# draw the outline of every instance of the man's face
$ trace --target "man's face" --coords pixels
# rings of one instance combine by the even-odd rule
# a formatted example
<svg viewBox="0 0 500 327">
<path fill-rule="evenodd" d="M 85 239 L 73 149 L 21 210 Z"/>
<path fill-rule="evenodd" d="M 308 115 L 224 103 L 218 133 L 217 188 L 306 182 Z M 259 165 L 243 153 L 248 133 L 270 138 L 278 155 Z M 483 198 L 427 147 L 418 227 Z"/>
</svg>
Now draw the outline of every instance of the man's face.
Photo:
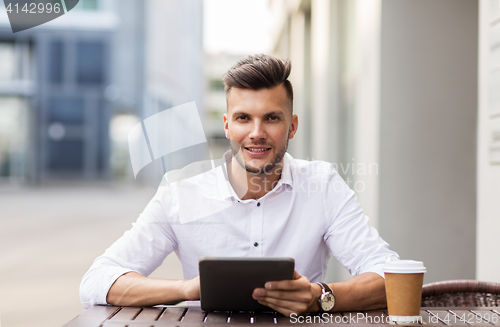
<svg viewBox="0 0 500 327">
<path fill-rule="evenodd" d="M 249 172 L 257 174 L 271 171 L 282 159 L 287 149 L 289 139 L 294 138 L 298 125 L 298 119 L 296 115 L 291 116 L 291 111 L 285 88 L 282 84 L 274 88 L 257 90 L 235 88 L 231 88 L 228 97 L 228 112 L 224 116 L 224 126 L 227 138 L 231 140 L 231 146 L 233 154 L 241 166 Z"/>
</svg>

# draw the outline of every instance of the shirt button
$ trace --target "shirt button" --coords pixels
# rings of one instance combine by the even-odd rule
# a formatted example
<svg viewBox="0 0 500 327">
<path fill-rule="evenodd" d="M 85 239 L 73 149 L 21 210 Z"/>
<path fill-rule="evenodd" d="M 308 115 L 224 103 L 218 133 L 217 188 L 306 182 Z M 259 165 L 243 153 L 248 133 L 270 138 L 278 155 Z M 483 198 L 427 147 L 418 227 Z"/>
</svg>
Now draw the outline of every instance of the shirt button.
<svg viewBox="0 0 500 327">
<path fill-rule="evenodd" d="M 257 206 L 260 206 L 260 202 L 259 203 L 258 201 Z"/>
<path fill-rule="evenodd" d="M 254 247 L 257 247 L 259 245 L 256 241 L 254 244 Z"/>
</svg>

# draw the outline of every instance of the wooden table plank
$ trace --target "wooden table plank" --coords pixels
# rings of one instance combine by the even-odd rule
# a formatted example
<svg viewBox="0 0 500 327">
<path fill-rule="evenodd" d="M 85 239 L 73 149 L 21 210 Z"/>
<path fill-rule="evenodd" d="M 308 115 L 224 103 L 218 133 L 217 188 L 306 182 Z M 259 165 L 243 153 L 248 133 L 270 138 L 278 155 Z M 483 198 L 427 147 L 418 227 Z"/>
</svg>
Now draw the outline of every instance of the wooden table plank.
<svg viewBox="0 0 500 327">
<path fill-rule="evenodd" d="M 327 323 L 331 324 L 333 323 L 337 324 L 342 322 L 344 318 L 344 317 L 341 312 L 336 312 L 334 313 L 328 313 L 327 316 Z"/>
<path fill-rule="evenodd" d="M 499 307 L 479 307 L 475 306 L 477 307 L 423 307 L 420 309 L 425 310 L 451 310 L 455 309 L 466 310 L 491 310 L 496 311 L 494 310 L 499 310 Z"/>
<path fill-rule="evenodd" d="M 445 320 L 450 317 L 451 313 L 446 310 L 443 310 L 443 308 L 431 308 L 431 310 L 427 310 L 431 316 L 431 324 L 438 324 L 440 323 L 444 325 L 448 325 Z"/>
<path fill-rule="evenodd" d="M 358 311 L 352 311 L 350 312 L 344 312 L 326 313 L 318 314 L 324 319 L 324 324 L 331 325 L 355 325 L 358 327 L 373 327 L 373 318 L 377 316 L 376 314 L 378 313 L 378 317 L 374 322 L 380 322 L 380 314 L 383 314 L 383 312 L 379 312 L 374 311 L 373 314 L 368 314 L 368 315 L 364 312 Z M 372 317 L 372 318 L 368 318 L 368 316 Z"/>
<path fill-rule="evenodd" d="M 482 317 L 483 319 L 484 320 L 492 325 L 496 326 L 500 326 L 500 315 L 494 312 L 495 311 L 490 308 L 486 307 L 482 309 L 471 309 L 470 311 Z"/>
<path fill-rule="evenodd" d="M 109 320 L 108 320 L 104 322 L 102 326 L 105 327 L 132 327 L 128 324 L 132 323 L 130 321 L 120 320 L 113 321 Z"/>
<path fill-rule="evenodd" d="M 187 312 L 185 314 L 181 321 L 183 324 L 186 323 L 197 323 L 201 324 L 204 323 L 204 319 L 206 314 L 204 311 L 199 308 L 193 307 L 189 307 Z"/>
<path fill-rule="evenodd" d="M 93 306 L 88 309 L 76 317 L 63 327 L 98 327 L 107 319 L 120 309 L 120 307 L 108 306 Z"/>
<path fill-rule="evenodd" d="M 491 316 L 494 321 L 491 322 L 496 326 L 500 326 L 500 309 L 496 308 L 487 308 L 492 310 L 490 310 L 493 314 L 497 314 L 496 315 L 495 317 Z M 486 309 L 485 307 L 484 309 Z"/>
<path fill-rule="evenodd" d="M 387 324 L 388 318 L 387 313 L 383 310 L 374 310 L 370 311 L 366 311 L 362 313 L 364 313 L 366 317 L 365 319 L 366 323 L 373 324 Z"/>
<path fill-rule="evenodd" d="M 142 310 L 139 314 L 134 320 L 135 321 L 156 321 L 158 318 L 163 312 L 164 308 L 155 308 L 147 307 L 142 309 Z"/>
<path fill-rule="evenodd" d="M 115 321 L 107 320 L 101 325 L 104 327 L 123 327 L 128 326 L 128 323 L 126 321 L 122 320 Z"/>
<path fill-rule="evenodd" d="M 256 312 L 254 315 L 254 324 L 274 324 L 275 322 L 275 315 L 274 313 L 264 312 Z"/>
<path fill-rule="evenodd" d="M 467 308 L 449 307 L 444 307 L 440 308 L 426 308 L 431 314 L 431 318 L 429 318 L 432 323 L 436 323 L 436 319 L 432 317 L 434 314 L 438 314 L 441 319 L 447 324 L 451 326 L 464 326 L 487 327 L 492 327 L 493 323 L 488 323 L 486 320 L 478 321 L 475 316 L 478 312 L 482 313 L 486 312 L 493 313 L 492 308 L 484 307 L 471 307 Z M 473 320 L 469 320 L 470 324 L 461 320 L 464 313 L 468 319 L 473 318 Z M 447 317 L 447 313 L 450 313 L 451 315 Z M 469 316 L 468 317 L 469 313 L 474 315 Z"/>
<path fill-rule="evenodd" d="M 205 325 L 210 326 L 227 326 L 228 314 L 231 318 L 230 323 L 235 325 L 254 324 L 274 326 L 278 324 L 287 325 L 293 324 L 294 319 L 279 314 L 259 312 L 255 313 L 237 312 L 230 313 L 226 312 L 204 312 L 198 307 L 173 306 L 161 307 L 148 307 L 144 308 L 132 307 L 94 306 L 85 311 L 68 323 L 65 327 L 128 327 L 174 327 L 179 326 L 192 327 Z M 421 313 L 423 325 L 427 327 L 443 327 L 447 324 L 451 326 L 463 326 L 486 327 L 500 326 L 500 309 L 496 307 L 473 307 L 461 308 L 439 307 L 437 308 L 422 308 Z M 386 310 L 372 310 L 374 311 L 333 313 L 326 316 L 318 314 L 302 317 L 306 323 L 308 318 L 311 323 L 307 325 L 342 324 L 355 324 L 359 327 L 369 327 L 375 324 L 386 324 L 387 314 Z M 495 317 L 498 321 L 489 323 L 485 318 L 487 313 Z M 461 321 L 459 317 L 465 314 L 469 323 Z M 483 320 L 475 320 L 478 315 Z"/>
<path fill-rule="evenodd" d="M 341 324 L 354 324 L 359 320 L 360 323 L 365 323 L 365 315 L 361 312 L 341 312 L 342 318 L 335 316 L 334 318 L 334 322 L 337 323 L 340 321 Z M 331 317 L 328 317 L 328 320 L 331 321 Z"/>
<path fill-rule="evenodd" d="M 179 322 L 184 313 L 185 309 L 186 308 L 180 307 L 166 307 L 163 313 L 162 314 L 158 319 L 158 321 L 174 321 Z"/>
<path fill-rule="evenodd" d="M 488 311 L 482 310 L 465 310 L 453 308 L 449 310 L 454 313 L 458 318 L 457 319 L 465 322 L 469 325 L 478 325 L 480 324 L 493 325 L 493 323 L 489 323 L 486 319 L 483 319 L 483 315 Z M 494 313 L 490 311 L 489 316 L 493 315 Z"/>
<path fill-rule="evenodd" d="M 275 318 L 276 323 L 279 324 L 283 325 L 288 324 L 292 324 L 290 320 L 290 317 L 285 316 L 279 313 L 276 313 L 274 318 Z"/>
<path fill-rule="evenodd" d="M 230 324 L 250 324 L 253 316 L 250 312 L 231 312 L 230 315 Z"/>
<path fill-rule="evenodd" d="M 112 316 L 110 320 L 133 320 L 142 309 L 143 308 L 137 307 L 122 307 L 117 313 Z"/>
<path fill-rule="evenodd" d="M 437 320 L 434 324 L 432 320 L 434 316 L 430 314 L 427 310 L 421 309 L 420 311 L 420 315 L 422 318 L 422 324 L 424 325 L 436 325 L 443 326 L 444 324 L 435 318 L 433 319 Z"/>
<path fill-rule="evenodd" d="M 462 326 L 474 325 L 475 323 L 479 324 L 482 320 L 472 312 L 469 310 L 464 310 L 457 308 L 453 308 L 447 311 L 454 313 L 452 314 L 456 317 L 454 317 L 452 324 Z M 475 322 L 476 318 L 478 318 L 479 322 Z"/>
<path fill-rule="evenodd" d="M 107 321 L 101 326 L 104 327 L 175 327 L 182 326 L 182 324 L 177 323 L 170 321 L 165 321 L 161 322 L 157 321 L 125 321 L 121 320 L 119 321 Z M 187 326 L 201 326 L 203 325 L 189 324 L 184 325 Z"/>
<path fill-rule="evenodd" d="M 277 324 L 284 325 L 288 325 L 307 324 L 308 326 L 313 325 L 324 325 L 324 321 L 322 317 L 319 313 L 310 314 L 302 316 L 298 316 L 294 315 L 290 317 L 286 316 L 284 316 L 280 313 L 276 313 L 276 320 Z"/>
<path fill-rule="evenodd" d="M 227 323 L 228 317 L 230 313 L 228 312 L 223 311 L 221 312 L 208 312 L 207 316 L 206 323 L 215 324 L 223 324 Z"/>
<path fill-rule="evenodd" d="M 330 314 L 328 315 L 333 315 L 333 317 L 327 316 L 328 323 L 358 325 L 381 325 L 379 324 L 388 325 L 388 316 L 385 310 L 372 310 L 370 311 L 355 311 L 338 313 Z"/>
</svg>

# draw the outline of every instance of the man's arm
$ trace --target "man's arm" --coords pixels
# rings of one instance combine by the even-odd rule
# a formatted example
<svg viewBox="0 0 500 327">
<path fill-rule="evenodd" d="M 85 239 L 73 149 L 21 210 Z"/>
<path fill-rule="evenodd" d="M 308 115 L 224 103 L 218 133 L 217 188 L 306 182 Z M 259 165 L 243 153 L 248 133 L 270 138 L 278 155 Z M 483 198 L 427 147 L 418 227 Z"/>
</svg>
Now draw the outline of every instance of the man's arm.
<svg viewBox="0 0 500 327">
<path fill-rule="evenodd" d="M 317 301 L 322 292 L 320 286 L 314 283 L 310 283 L 306 277 L 302 276 L 295 272 L 294 280 L 288 281 L 267 282 L 264 289 L 260 288 L 254 290 L 253 297 L 261 303 L 287 316 L 293 313 L 300 314 L 304 314 L 312 312 L 317 312 L 319 309 Z M 385 286 L 385 281 L 379 274 L 368 272 L 356 276 L 345 282 L 335 283 L 328 284 L 335 294 L 336 299 L 336 303 L 332 311 L 341 311 L 368 310 L 386 307 Z"/>
<path fill-rule="evenodd" d="M 335 295 L 336 299 L 336 303 L 332 311 L 343 311 L 366 310 L 385 308 L 386 306 L 385 279 L 373 272 L 368 272 L 353 277 L 347 281 L 338 283 L 329 284 Z"/>
<path fill-rule="evenodd" d="M 173 280 L 155 279 L 144 276 L 136 272 L 130 272 L 123 275 L 116 280 L 108 292 L 106 300 L 109 304 L 120 306 L 149 306 L 169 303 L 187 300 L 200 300 L 199 288 L 200 290 L 199 277 L 188 280 Z"/>
<path fill-rule="evenodd" d="M 171 218 L 175 215 L 173 202 L 168 185 L 160 185 L 156 194 L 150 202 L 129 231 L 127 231 L 100 256 L 95 261 L 83 277 L 80 287 L 80 296 L 83 307 L 87 308 L 93 305 L 108 304 L 109 299 L 114 300 L 113 304 L 130 303 L 143 303 L 144 299 L 137 301 L 130 299 L 130 294 L 146 294 L 150 297 L 154 297 L 155 304 L 164 303 L 163 292 L 155 292 L 151 286 L 156 281 L 144 280 L 129 280 L 130 276 L 138 275 L 144 278 L 153 272 L 177 246 L 177 241 L 171 225 Z M 180 295 L 172 285 L 178 285 L 173 282 L 163 282 L 167 295 L 166 302 L 173 298 L 177 299 Z M 160 293 L 162 301 L 156 302 Z"/>
</svg>

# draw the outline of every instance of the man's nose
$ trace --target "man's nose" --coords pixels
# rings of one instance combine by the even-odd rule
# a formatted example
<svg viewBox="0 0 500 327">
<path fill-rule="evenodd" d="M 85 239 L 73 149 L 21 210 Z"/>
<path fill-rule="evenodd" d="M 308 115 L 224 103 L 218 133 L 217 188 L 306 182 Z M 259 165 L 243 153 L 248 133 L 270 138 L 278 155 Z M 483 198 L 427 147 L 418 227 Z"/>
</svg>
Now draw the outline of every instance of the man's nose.
<svg viewBox="0 0 500 327">
<path fill-rule="evenodd" d="M 252 139 L 265 139 L 266 137 L 266 135 L 264 127 L 261 121 L 255 121 L 252 126 L 252 129 L 249 136 L 251 140 Z"/>
</svg>

